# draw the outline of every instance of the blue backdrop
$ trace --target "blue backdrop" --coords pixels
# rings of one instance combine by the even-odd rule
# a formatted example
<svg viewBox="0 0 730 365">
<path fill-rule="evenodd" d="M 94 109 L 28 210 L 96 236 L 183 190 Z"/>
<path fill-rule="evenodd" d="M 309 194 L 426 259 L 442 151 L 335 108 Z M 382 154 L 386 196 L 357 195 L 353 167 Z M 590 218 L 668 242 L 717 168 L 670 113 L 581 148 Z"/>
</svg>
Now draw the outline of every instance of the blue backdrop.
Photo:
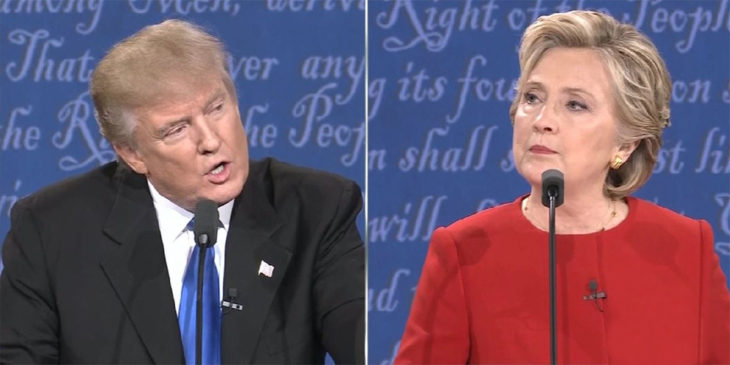
<svg viewBox="0 0 730 365">
<path fill-rule="evenodd" d="M 252 157 L 272 155 L 283 160 L 333 171 L 357 180 L 364 187 L 366 167 L 368 172 L 368 220 L 362 231 L 368 235 L 369 363 L 390 363 L 401 336 L 432 230 L 476 211 L 511 200 L 529 190 L 510 160 L 511 130 L 508 113 L 518 72 L 516 50 L 521 33 L 538 15 L 579 8 L 601 9 L 637 26 L 657 43 L 673 77 L 672 126 L 665 131 L 663 149 L 653 177 L 637 195 L 683 213 L 708 220 L 714 228 L 716 250 L 726 273 L 730 273 L 730 0 L 686 1 L 636 0 L 602 1 L 595 0 L 529 1 L 372 0 L 368 2 L 368 85 L 366 79 L 364 0 L 0 0 L 0 238 L 7 233 L 9 209 L 18 199 L 54 181 L 85 171 L 113 158 L 113 152 L 98 134 L 87 89 L 90 72 L 109 47 L 143 26 L 169 18 L 191 19 L 224 40 L 231 54 L 230 65 L 236 84 Z M 365 90 L 368 102 L 367 146 L 365 118 Z"/>
<path fill-rule="evenodd" d="M 270 155 L 286 161 L 332 171 L 349 177 L 364 185 L 365 118 L 364 103 L 364 1 L 325 1 L 307 2 L 282 0 L 256 1 L 211 0 L 207 1 L 168 0 L 0 0 L 0 237 L 4 237 L 9 227 L 9 210 L 18 199 L 50 183 L 95 167 L 114 158 L 114 152 L 98 132 L 88 91 L 89 74 L 111 46 L 144 26 L 170 18 L 190 19 L 221 38 L 230 52 L 229 67 L 237 86 L 242 120 L 249 138 L 250 153 L 255 159 Z"/>
<path fill-rule="evenodd" d="M 496 204 L 511 202 L 530 188 L 517 173 L 510 158 L 512 129 L 508 113 L 519 71 L 516 49 L 524 29 L 539 15 L 574 9 L 600 9 L 635 25 L 655 42 L 670 69 L 673 82 L 671 127 L 665 130 L 663 148 L 651 180 L 636 194 L 689 216 L 709 220 L 715 232 L 715 247 L 726 273 L 730 273 L 730 26 L 730 1 L 628 1 L 567 0 L 563 1 L 434 1 L 391 0 L 369 2 L 369 217 L 369 329 L 370 363 L 390 364 L 399 343 L 433 229 Z"/>
<path fill-rule="evenodd" d="M 172 18 L 186 19 L 199 24 L 224 41 L 230 54 L 228 65 L 237 87 L 242 121 L 248 134 L 250 155 L 255 158 L 273 156 L 285 161 L 339 173 L 364 185 L 365 122 L 364 1 L 323 1 L 269 0 L 265 1 L 201 0 L 0 0 L 0 237 L 4 237 L 9 227 L 9 209 L 18 199 L 48 184 L 93 168 L 115 158 L 113 151 L 98 132 L 88 91 L 89 74 L 111 46 L 144 26 Z M 365 226 L 361 215 L 360 226 Z"/>
</svg>

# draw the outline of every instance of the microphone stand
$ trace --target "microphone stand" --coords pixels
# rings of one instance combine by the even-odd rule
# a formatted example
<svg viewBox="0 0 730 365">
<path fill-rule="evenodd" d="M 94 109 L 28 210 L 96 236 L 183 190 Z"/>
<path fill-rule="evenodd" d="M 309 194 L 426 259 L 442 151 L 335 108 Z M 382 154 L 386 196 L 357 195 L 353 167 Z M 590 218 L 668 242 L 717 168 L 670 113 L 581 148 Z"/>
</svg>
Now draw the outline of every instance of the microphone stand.
<svg viewBox="0 0 730 365">
<path fill-rule="evenodd" d="M 542 205 L 549 207 L 549 274 L 550 308 L 550 357 L 552 365 L 557 364 L 557 319 L 556 268 L 556 244 L 555 213 L 556 207 L 562 205 L 564 198 L 564 179 L 561 171 L 553 169 L 543 171 L 542 178 Z"/>
<path fill-rule="evenodd" d="M 195 341 L 196 345 L 196 365 L 202 365 L 202 327 L 203 321 L 202 317 L 203 295 L 203 286 L 205 259 L 207 251 L 207 246 L 204 241 L 207 241 L 207 235 L 203 234 L 201 237 L 201 243 L 198 244 L 199 248 L 198 273 L 197 279 L 196 302 L 196 336 Z"/>
<path fill-rule="evenodd" d="M 556 264 L 555 260 L 556 254 L 555 219 L 556 195 L 553 189 L 549 189 L 549 279 L 550 301 L 550 355 L 552 365 L 557 365 L 557 334 L 556 311 L 557 307 L 556 296 Z"/>
<path fill-rule="evenodd" d="M 215 244 L 217 239 L 217 228 L 219 224 L 217 206 L 215 202 L 207 199 L 201 199 L 196 203 L 195 212 L 194 238 L 199 250 L 198 269 L 196 297 L 196 314 L 195 337 L 195 364 L 202 365 L 203 309 L 203 288 L 205 269 L 205 261 L 207 249 Z"/>
</svg>

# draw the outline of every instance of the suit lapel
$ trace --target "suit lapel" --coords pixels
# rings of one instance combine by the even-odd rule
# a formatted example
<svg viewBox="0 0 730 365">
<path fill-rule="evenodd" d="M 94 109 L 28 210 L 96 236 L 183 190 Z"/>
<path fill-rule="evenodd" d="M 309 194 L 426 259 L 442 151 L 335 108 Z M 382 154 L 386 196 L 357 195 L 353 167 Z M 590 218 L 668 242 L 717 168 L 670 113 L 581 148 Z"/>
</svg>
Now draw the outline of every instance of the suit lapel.
<svg viewBox="0 0 730 365">
<path fill-rule="evenodd" d="M 101 264 L 102 267 L 148 352 L 155 363 L 184 363 L 184 358 L 177 319 L 165 260 L 164 251 L 154 208 L 145 179 L 141 176 L 129 172 L 122 177 L 118 175 L 119 187 L 117 197 L 103 231 L 118 244 Z"/>
<path fill-rule="evenodd" d="M 268 198 L 267 183 L 261 176 L 254 176 L 254 169 L 245 186 L 243 192 L 235 204 L 226 244 L 224 284 L 224 298 L 229 288 L 237 288 L 238 296 L 236 302 L 243 305 L 243 311 L 231 310 L 224 314 L 222 324 L 222 363 L 251 362 L 266 318 L 272 301 L 285 274 L 292 255 L 291 250 L 283 246 L 272 237 L 282 224 Z M 262 261 L 274 267 L 270 277 L 258 272 Z"/>
</svg>

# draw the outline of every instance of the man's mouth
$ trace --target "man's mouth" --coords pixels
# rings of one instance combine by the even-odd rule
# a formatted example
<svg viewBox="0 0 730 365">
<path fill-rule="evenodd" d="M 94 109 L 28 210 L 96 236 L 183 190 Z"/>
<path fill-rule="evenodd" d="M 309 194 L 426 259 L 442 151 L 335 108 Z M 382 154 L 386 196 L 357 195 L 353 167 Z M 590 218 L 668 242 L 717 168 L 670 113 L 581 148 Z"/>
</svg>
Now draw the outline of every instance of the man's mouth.
<svg viewBox="0 0 730 365">
<path fill-rule="evenodd" d="M 231 163 L 223 161 L 216 165 L 205 175 L 210 183 L 219 184 L 225 183 L 229 179 L 231 171 L 230 164 Z"/>
<path fill-rule="evenodd" d="M 210 171 L 209 174 L 211 174 L 215 175 L 219 174 L 224 170 L 225 164 L 225 163 L 221 162 L 223 163 L 218 164 L 215 168 Z"/>
</svg>

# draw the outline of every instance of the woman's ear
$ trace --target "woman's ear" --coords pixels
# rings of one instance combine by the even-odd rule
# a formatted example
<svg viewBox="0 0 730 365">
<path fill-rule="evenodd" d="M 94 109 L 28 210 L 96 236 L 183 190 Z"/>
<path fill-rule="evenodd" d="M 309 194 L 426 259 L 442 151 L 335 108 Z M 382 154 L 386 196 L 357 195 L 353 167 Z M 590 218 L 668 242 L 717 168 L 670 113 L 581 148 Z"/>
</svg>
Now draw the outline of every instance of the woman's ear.
<svg viewBox="0 0 730 365">
<path fill-rule="evenodd" d="M 640 140 L 635 141 L 621 144 L 617 152 L 617 155 L 623 159 L 623 161 L 627 161 L 631 155 L 635 150 L 638 146 L 640 142 Z"/>
</svg>

